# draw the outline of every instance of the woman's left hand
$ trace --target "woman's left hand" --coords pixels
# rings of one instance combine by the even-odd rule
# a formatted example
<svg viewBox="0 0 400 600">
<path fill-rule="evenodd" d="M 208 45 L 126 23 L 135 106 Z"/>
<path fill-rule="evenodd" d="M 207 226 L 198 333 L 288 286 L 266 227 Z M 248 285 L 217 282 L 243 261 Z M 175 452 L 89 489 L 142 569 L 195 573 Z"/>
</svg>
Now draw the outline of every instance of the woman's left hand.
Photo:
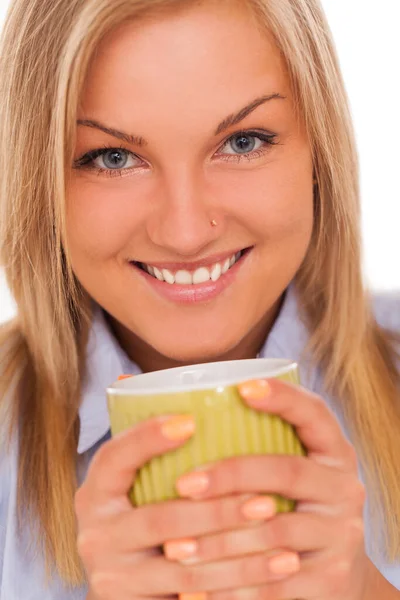
<svg viewBox="0 0 400 600">
<path fill-rule="evenodd" d="M 320 398 L 302 388 L 274 379 L 243 384 L 239 389 L 244 400 L 253 409 L 278 415 L 294 426 L 308 452 L 307 457 L 264 455 L 237 457 L 223 460 L 181 477 L 178 481 L 178 489 L 181 497 L 201 499 L 240 494 L 279 494 L 297 501 L 296 512 L 281 514 L 256 526 L 228 532 L 222 532 L 197 539 L 197 554 L 191 563 L 228 563 L 230 559 L 235 566 L 225 591 L 211 592 L 204 595 L 210 600 L 288 600 L 298 598 L 305 600 L 362 600 L 371 564 L 366 555 L 363 528 L 363 508 L 365 500 L 365 490 L 358 478 L 356 453 L 343 435 L 337 420 Z M 249 587 L 246 581 L 252 580 L 252 575 L 246 572 L 246 554 L 259 554 L 261 561 L 267 553 L 280 549 L 275 568 L 283 576 L 280 580 Z M 200 596 L 184 595 L 186 599 Z"/>
</svg>

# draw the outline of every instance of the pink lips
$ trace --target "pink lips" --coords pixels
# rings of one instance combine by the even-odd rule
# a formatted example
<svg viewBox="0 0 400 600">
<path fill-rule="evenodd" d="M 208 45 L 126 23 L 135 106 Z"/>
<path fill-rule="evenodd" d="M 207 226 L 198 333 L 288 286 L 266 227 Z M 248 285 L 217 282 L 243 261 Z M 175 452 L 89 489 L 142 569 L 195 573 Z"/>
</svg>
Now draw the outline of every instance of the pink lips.
<svg viewBox="0 0 400 600">
<path fill-rule="evenodd" d="M 178 304 L 193 304 L 209 302 L 218 296 L 233 283 L 239 271 L 243 265 L 249 253 L 247 251 L 230 269 L 215 282 L 209 281 L 205 283 L 188 285 L 171 284 L 158 280 L 132 263 L 130 264 L 140 276 L 144 278 L 151 288 L 157 293 L 165 299 Z"/>
</svg>

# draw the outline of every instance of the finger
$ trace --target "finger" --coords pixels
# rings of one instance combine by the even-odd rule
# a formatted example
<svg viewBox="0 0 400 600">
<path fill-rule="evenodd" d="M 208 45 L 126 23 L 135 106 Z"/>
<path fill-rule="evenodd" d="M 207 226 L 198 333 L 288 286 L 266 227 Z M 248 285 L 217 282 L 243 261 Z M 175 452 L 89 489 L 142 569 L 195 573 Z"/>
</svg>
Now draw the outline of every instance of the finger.
<svg viewBox="0 0 400 600">
<path fill-rule="evenodd" d="M 202 565 L 183 565 L 158 557 L 145 562 L 138 568 L 133 568 L 128 564 L 118 571 L 114 570 L 108 574 L 106 568 L 103 572 L 103 578 L 110 577 L 114 582 L 114 586 L 119 581 L 124 581 L 133 595 L 149 595 L 192 593 L 207 592 L 232 588 L 237 588 L 277 581 L 282 578 L 281 573 L 277 574 L 272 570 L 278 559 L 277 555 L 269 558 L 265 553 L 230 559 Z M 284 553 L 291 571 L 297 571 L 300 567 L 300 562 L 298 556 L 292 553 Z M 98 573 L 98 578 L 102 574 Z"/>
<path fill-rule="evenodd" d="M 291 600 L 295 598 L 314 599 L 348 598 L 349 576 L 351 571 L 347 560 L 331 559 L 327 560 L 300 559 L 301 568 L 298 572 L 287 576 L 283 576 L 281 580 L 255 586 L 227 589 L 219 591 L 213 591 L 207 594 L 207 600 L 258 600 L 262 599 L 275 600 Z"/>
<path fill-rule="evenodd" d="M 138 595 L 139 594 L 132 595 L 131 586 L 126 584 L 124 579 L 118 576 L 118 579 L 110 573 L 105 572 L 103 573 L 97 573 L 89 578 L 89 593 L 86 600 L 96 599 L 107 600 L 133 600 L 150 600 L 149 595 L 148 594 Z M 151 600 L 176 600 L 176 594 L 167 595 L 162 593 L 158 595 L 151 595 Z"/>
<path fill-rule="evenodd" d="M 257 493 L 278 494 L 294 500 L 315 503 L 320 503 L 331 506 L 349 501 L 353 502 L 355 510 L 363 505 L 365 494 L 363 486 L 353 474 L 347 473 L 318 464 L 304 457 L 273 455 L 254 455 L 228 458 L 212 464 L 182 476 L 177 480 L 176 486 L 180 496 L 201 499 L 238 493 Z"/>
<path fill-rule="evenodd" d="M 189 415 L 179 415 L 181 416 L 160 417 L 143 422 L 128 430 L 114 437 L 103 445 L 96 453 L 90 465 L 86 479 L 76 496 L 76 505 L 77 513 L 85 512 L 88 504 L 93 503 L 98 505 L 109 502 L 112 508 L 112 500 L 118 501 L 122 498 L 128 505 L 127 494 L 132 484 L 137 470 L 151 459 L 179 446 L 193 434 L 195 426 L 193 418 Z"/>
<path fill-rule="evenodd" d="M 247 494 L 196 502 L 185 500 L 168 501 L 161 503 L 146 505 L 137 509 L 121 513 L 104 523 L 102 528 L 88 528 L 79 536 L 79 550 L 81 555 L 86 557 L 89 562 L 92 555 L 96 553 L 97 561 L 101 555 L 104 561 L 108 560 L 109 548 L 118 548 L 119 553 L 136 552 L 140 550 L 160 546 L 165 542 L 172 539 L 203 536 L 207 534 L 249 526 L 249 522 L 254 523 L 242 511 L 243 506 L 249 498 Z M 276 513 L 276 503 L 270 498 L 266 497 L 261 499 L 265 506 L 265 510 L 263 514 L 259 511 L 257 518 L 272 518 Z"/>
<path fill-rule="evenodd" d="M 266 381 L 251 381 L 239 385 L 239 392 L 248 405 L 260 411 L 271 413 L 277 415 L 294 426 L 297 432 L 308 451 L 313 455 L 323 457 L 327 463 L 348 470 L 357 470 L 357 461 L 355 451 L 343 435 L 337 419 L 322 399 L 300 387 L 277 379 L 270 379 Z"/>
<path fill-rule="evenodd" d="M 338 533 L 341 529 L 342 521 L 335 520 L 313 515 L 302 515 L 295 513 L 281 514 L 270 521 L 257 524 L 257 526 L 227 531 L 191 539 L 175 540 L 165 543 L 164 548 L 167 559 L 176 560 L 185 564 L 196 564 L 212 562 L 226 558 L 231 558 L 241 555 L 260 553 L 284 549 L 299 553 L 319 551 L 327 547 L 337 546 L 339 540 Z"/>
</svg>

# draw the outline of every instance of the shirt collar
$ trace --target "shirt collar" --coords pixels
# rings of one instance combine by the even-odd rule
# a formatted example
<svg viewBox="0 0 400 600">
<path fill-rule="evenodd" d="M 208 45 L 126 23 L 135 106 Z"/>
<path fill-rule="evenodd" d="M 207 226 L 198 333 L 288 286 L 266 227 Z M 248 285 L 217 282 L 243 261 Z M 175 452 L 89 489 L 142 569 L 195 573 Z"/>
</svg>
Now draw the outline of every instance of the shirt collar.
<svg viewBox="0 0 400 600">
<path fill-rule="evenodd" d="M 279 358 L 292 360 L 298 364 L 300 379 L 303 386 L 311 391 L 317 391 L 321 375 L 319 368 L 314 365 L 310 355 L 307 351 L 307 347 L 309 340 L 309 331 L 299 309 L 299 304 L 294 283 L 292 283 L 287 290 L 278 316 L 268 336 L 264 345 L 259 354 L 259 358 Z"/>
<path fill-rule="evenodd" d="M 96 444 L 110 429 L 110 422 L 107 407 L 106 388 L 116 381 L 121 374 L 126 373 L 135 375 L 141 372 L 139 367 L 131 361 L 118 343 L 106 321 L 103 311 L 98 305 L 94 304 L 92 323 L 86 351 L 86 375 L 83 383 L 82 400 L 79 412 L 80 422 L 80 431 L 78 445 L 78 453 L 82 454 Z"/>
<path fill-rule="evenodd" d="M 86 353 L 86 376 L 83 384 L 82 401 L 79 412 L 80 420 L 80 432 L 78 446 L 78 453 L 82 454 L 91 448 L 106 435 L 110 428 L 110 422 L 107 407 L 106 388 L 112 384 L 121 374 L 126 373 L 134 375 L 141 373 L 139 366 L 132 362 L 118 343 L 106 321 L 103 310 L 95 303 L 91 328 Z M 280 312 L 262 349 L 259 356 L 263 358 L 286 358 L 299 362 L 308 339 L 306 326 L 299 319 L 297 300 L 293 284 L 286 292 Z M 306 369 L 304 362 L 300 366 L 300 372 L 301 380 L 307 388 L 313 389 L 315 374 Z"/>
</svg>

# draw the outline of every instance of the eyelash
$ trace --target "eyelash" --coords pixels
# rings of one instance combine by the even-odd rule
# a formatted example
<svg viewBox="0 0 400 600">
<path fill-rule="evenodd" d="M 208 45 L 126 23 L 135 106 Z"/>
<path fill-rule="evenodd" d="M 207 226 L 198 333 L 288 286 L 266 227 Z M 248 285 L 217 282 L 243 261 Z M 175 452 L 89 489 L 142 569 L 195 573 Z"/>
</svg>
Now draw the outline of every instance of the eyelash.
<svg viewBox="0 0 400 600">
<path fill-rule="evenodd" d="M 118 169 L 105 169 L 97 167 L 93 163 L 95 159 L 111 151 L 122 151 L 131 155 L 139 160 L 143 159 L 123 146 L 111 146 L 105 145 L 100 148 L 92 150 L 88 152 L 74 162 L 74 168 L 84 170 L 93 171 L 99 175 L 110 177 L 122 176 L 127 173 L 139 167 L 134 167 Z M 263 141 L 266 145 L 250 152 L 243 154 L 228 154 L 222 155 L 218 157 L 227 162 L 233 161 L 239 163 L 246 159 L 249 161 L 256 159 L 264 155 L 272 146 L 280 144 L 276 141 L 277 135 L 254 130 L 243 130 L 235 133 L 227 138 L 220 146 L 222 149 L 229 141 L 241 136 L 252 137 Z"/>
</svg>

